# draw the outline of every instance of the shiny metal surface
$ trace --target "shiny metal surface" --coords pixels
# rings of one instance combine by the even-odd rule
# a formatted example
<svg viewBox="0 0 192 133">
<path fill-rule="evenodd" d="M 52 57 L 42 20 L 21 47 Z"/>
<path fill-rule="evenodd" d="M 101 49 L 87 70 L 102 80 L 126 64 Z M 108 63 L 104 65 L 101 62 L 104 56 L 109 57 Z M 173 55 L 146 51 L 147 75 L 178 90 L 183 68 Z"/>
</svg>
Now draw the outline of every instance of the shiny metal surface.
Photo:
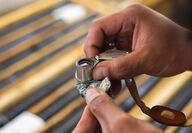
<svg viewBox="0 0 192 133">
<path fill-rule="evenodd" d="M 76 66 L 77 70 L 75 76 L 78 81 L 83 82 L 88 82 L 92 80 L 92 71 L 96 63 L 97 62 L 89 58 L 83 58 L 81 59 L 76 62 Z"/>
</svg>

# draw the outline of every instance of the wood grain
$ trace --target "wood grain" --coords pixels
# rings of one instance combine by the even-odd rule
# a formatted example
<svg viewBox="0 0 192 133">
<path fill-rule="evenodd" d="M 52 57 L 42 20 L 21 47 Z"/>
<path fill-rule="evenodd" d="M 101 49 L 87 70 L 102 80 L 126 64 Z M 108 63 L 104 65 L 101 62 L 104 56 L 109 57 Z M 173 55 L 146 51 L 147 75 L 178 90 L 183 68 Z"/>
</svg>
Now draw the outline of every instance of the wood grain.
<svg viewBox="0 0 192 133">
<path fill-rule="evenodd" d="M 65 0 L 36 0 L 36 1 L 23 7 L 18 9 L 3 16 L 1 16 L 0 21 L 0 30 L 7 27 L 8 26 L 12 24 L 22 20 L 35 14 L 42 11 L 52 7 L 64 1 Z"/>
<path fill-rule="evenodd" d="M 39 19 L 39 20 L 36 21 L 28 24 L 20 28 L 19 29 L 12 32 L 0 38 L 0 47 L 1 47 L 21 37 L 38 29 L 51 23 L 54 21 L 55 21 L 53 17 L 50 15 L 48 15 L 44 17 Z"/>
<path fill-rule="evenodd" d="M 25 75 L 23 77 L 4 88 L 0 91 L 0 101 L 1 105 L 0 108 L 0 112 L 4 112 L 17 103 L 22 100 L 29 95 L 33 93 L 39 89 L 39 88 L 53 79 L 59 76 L 63 73 L 67 71 L 69 69 L 75 64 L 76 60 L 80 58 L 82 55 L 82 45 L 81 43 L 79 44 L 71 47 L 67 49 L 59 55 L 55 57 L 47 62 L 32 70 Z"/>
<path fill-rule="evenodd" d="M 101 0 L 94 0 L 96 1 L 92 0 L 93 1 L 89 0 L 70 0 L 73 1 L 75 3 L 82 4 L 89 8 L 102 14 L 103 15 L 112 14 L 110 13 L 116 12 L 121 10 L 129 5 L 134 2 L 139 2 L 150 7 L 152 7 L 159 3 L 160 2 L 164 0 L 126 0 L 122 2 L 118 2 Z"/>
<path fill-rule="evenodd" d="M 36 52 L 33 53 L 19 61 L 7 68 L 2 71 L 0 77 L 0 81 L 10 76 L 18 71 L 19 71 L 35 62 L 48 55 L 52 52 L 62 47 L 81 35 L 85 34 L 88 30 L 90 23 L 88 23 L 80 27 L 58 39 L 52 43 L 44 47 Z M 49 34 L 49 32 L 46 33 Z M 53 32 L 53 29 L 52 30 Z"/>
<path fill-rule="evenodd" d="M 74 88 L 74 85 L 76 81 L 77 80 L 73 78 L 73 79 L 64 84 L 56 90 L 42 100 L 35 105 L 31 107 L 28 111 L 34 114 L 36 114 L 40 112 L 47 107 L 53 103 L 60 97 L 68 92 Z"/>
<path fill-rule="evenodd" d="M 7 60 L 24 51 L 25 50 L 29 49 L 31 47 L 36 45 L 42 41 L 48 38 L 65 29 L 68 27 L 69 27 L 83 20 L 84 19 L 89 17 L 93 15 L 94 13 L 90 11 L 88 11 L 86 16 L 83 17 L 76 22 L 69 23 L 67 24 L 63 22 L 59 23 L 58 24 L 53 26 L 54 27 L 51 27 L 44 31 L 30 38 L 11 48 L 3 53 L 0 54 L 0 63 Z M 31 30 L 27 28 L 27 29 L 24 30 Z M 9 37 L 12 38 L 12 36 Z"/>
<path fill-rule="evenodd" d="M 149 108 L 155 105 L 166 105 L 167 102 L 178 93 L 181 88 L 189 81 L 192 76 L 192 72 L 184 72 L 186 73 L 179 74 L 179 75 L 168 78 L 165 78 L 156 85 L 143 99 L 143 100 Z M 151 118 L 141 112 L 140 108 L 138 106 L 134 106 L 130 111 L 129 114 L 136 117 L 140 119 L 147 120 L 148 120 Z"/>
<path fill-rule="evenodd" d="M 100 14 L 105 15 L 118 11 L 118 5 L 115 9 L 114 7 L 107 5 L 109 6 L 106 6 L 107 4 L 103 2 L 102 2 L 99 0 L 70 0 L 73 2 L 78 4 L 82 4 L 84 5 L 92 10 L 93 10 L 100 13 Z"/>
<path fill-rule="evenodd" d="M 68 117 L 78 109 L 84 105 L 85 104 L 85 100 L 81 97 L 79 97 L 73 101 L 65 107 L 62 110 L 52 117 L 46 122 L 45 127 L 44 127 L 37 133 L 46 133 L 51 130 L 55 126 L 60 123 L 65 119 Z"/>
<path fill-rule="evenodd" d="M 130 4 L 134 2 L 142 3 L 143 4 L 150 7 L 154 7 L 160 3 L 160 2 L 167 1 L 165 0 L 126 0 L 122 2 L 119 4 L 120 9 L 121 8 L 122 9 L 126 7 Z"/>
</svg>

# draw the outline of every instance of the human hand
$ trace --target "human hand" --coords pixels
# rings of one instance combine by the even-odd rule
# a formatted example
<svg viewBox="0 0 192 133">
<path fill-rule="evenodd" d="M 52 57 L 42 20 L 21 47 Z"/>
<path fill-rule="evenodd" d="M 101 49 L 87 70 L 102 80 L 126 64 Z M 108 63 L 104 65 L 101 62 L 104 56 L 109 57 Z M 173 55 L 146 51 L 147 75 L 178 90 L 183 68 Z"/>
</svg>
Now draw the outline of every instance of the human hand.
<svg viewBox="0 0 192 133">
<path fill-rule="evenodd" d="M 109 61 L 104 61 L 100 63 L 94 68 L 93 75 L 94 79 L 102 79 L 107 76 L 117 84 L 119 84 L 115 86 L 111 85 L 118 90 L 120 90 L 120 79 L 127 79 L 134 76 L 145 73 L 154 76 L 158 76 L 162 77 L 167 76 L 171 76 L 185 71 L 186 70 L 192 70 L 192 44 L 189 38 L 189 31 L 173 22 L 167 18 L 149 8 L 139 4 L 132 4 L 125 9 L 121 11 L 108 16 L 103 17 L 98 19 L 93 22 L 88 34 L 84 49 L 86 57 L 93 57 L 97 54 L 109 48 L 109 43 L 115 43 L 115 47 L 121 50 L 132 51 L 131 53 L 124 57 L 115 60 Z"/>
<path fill-rule="evenodd" d="M 99 89 L 91 89 L 87 91 L 86 98 L 87 106 L 85 109 L 81 119 L 74 130 L 73 133 L 142 133 L 162 133 L 162 131 L 156 127 L 149 123 L 135 118 L 129 115 L 120 109 L 108 95 Z"/>
</svg>

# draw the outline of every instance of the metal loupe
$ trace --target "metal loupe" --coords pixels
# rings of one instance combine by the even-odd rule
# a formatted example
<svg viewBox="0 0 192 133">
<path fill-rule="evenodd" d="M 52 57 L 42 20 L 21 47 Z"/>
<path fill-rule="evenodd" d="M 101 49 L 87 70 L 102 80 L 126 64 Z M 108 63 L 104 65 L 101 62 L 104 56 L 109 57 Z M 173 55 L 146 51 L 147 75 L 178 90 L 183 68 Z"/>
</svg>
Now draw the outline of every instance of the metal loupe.
<svg viewBox="0 0 192 133">
<path fill-rule="evenodd" d="M 97 55 L 93 58 L 83 58 L 77 61 L 76 64 L 77 72 L 76 70 L 76 75 L 75 75 L 77 80 L 84 83 L 87 82 L 91 81 L 92 79 L 92 71 L 95 65 L 101 61 L 102 60 L 111 60 L 116 59 L 120 57 L 124 56 L 128 54 L 128 52 L 115 49 L 110 49 L 106 51 Z"/>
<path fill-rule="evenodd" d="M 95 65 L 96 65 L 96 61 L 95 61 L 90 58 L 83 58 L 79 60 L 76 62 L 76 69 L 77 67 L 76 75 L 75 75 L 77 80 L 81 82 L 88 82 L 92 80 L 92 71 Z"/>
</svg>

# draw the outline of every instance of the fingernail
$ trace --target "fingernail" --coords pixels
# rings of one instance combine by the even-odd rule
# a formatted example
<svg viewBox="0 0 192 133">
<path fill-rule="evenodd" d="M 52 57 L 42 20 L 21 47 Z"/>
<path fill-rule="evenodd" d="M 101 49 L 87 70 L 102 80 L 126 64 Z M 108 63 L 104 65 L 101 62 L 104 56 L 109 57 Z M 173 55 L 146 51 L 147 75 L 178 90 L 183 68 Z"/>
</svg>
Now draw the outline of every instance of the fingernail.
<svg viewBox="0 0 192 133">
<path fill-rule="evenodd" d="M 103 93 L 102 91 L 98 91 L 94 89 L 89 89 L 86 94 L 86 100 L 87 104 L 88 104 L 95 99 L 95 98 Z"/>
<path fill-rule="evenodd" d="M 93 79 L 98 80 L 100 80 L 108 76 L 108 71 L 106 67 L 96 67 L 93 71 Z"/>
</svg>

